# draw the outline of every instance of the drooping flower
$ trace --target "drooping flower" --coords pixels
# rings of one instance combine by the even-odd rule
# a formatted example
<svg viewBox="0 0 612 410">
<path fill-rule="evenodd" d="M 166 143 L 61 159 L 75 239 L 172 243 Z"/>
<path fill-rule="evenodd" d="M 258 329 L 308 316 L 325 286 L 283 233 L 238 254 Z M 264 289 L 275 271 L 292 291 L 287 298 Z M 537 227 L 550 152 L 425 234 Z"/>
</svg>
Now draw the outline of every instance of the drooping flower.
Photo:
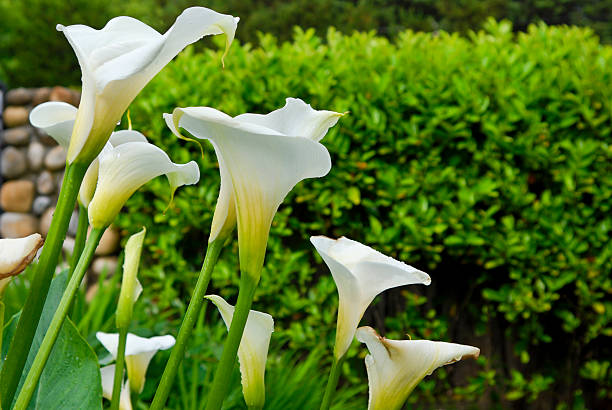
<svg viewBox="0 0 612 410">
<path fill-rule="evenodd" d="M 137 277 L 140 260 L 146 230 L 144 227 L 141 231 L 131 236 L 128 240 L 125 247 L 125 257 L 123 267 L 123 275 L 116 315 L 116 324 L 118 329 L 129 327 L 132 316 L 134 303 L 140 295 L 143 289 Z"/>
<path fill-rule="evenodd" d="M 160 350 L 167 350 L 174 346 L 175 342 L 175 338 L 170 335 L 160 336 L 149 338 L 145 338 L 129 333 L 128 332 L 125 353 L 125 362 L 127 370 L 127 374 L 131 390 L 135 392 L 140 393 L 144 387 L 147 368 L 153 356 Z M 96 332 L 96 337 L 115 359 L 116 358 L 118 347 L 119 335 L 100 332 Z"/>
<path fill-rule="evenodd" d="M 115 365 L 113 364 L 100 368 L 102 385 L 103 397 L 109 400 L 112 400 L 112 396 L 114 384 Z M 119 410 L 132 410 L 132 407 L 129 387 L 128 382 L 122 384 L 121 388 L 119 406 Z"/>
<path fill-rule="evenodd" d="M 23 271 L 32 261 L 35 257 L 37 252 L 42 246 L 44 242 L 40 234 L 36 233 L 23 238 L 12 238 L 0 239 L 0 299 L 3 294 L 5 289 L 12 277 L 17 275 Z"/>
<path fill-rule="evenodd" d="M 264 380 L 265 368 L 270 340 L 274 329 L 274 322 L 271 315 L 259 311 L 251 310 L 248 316 L 245 328 L 238 351 L 238 355 L 242 380 L 243 393 L 246 403 L 249 408 L 263 408 L 265 400 L 265 389 Z M 206 298 L 212 301 L 217 307 L 228 330 L 230 328 L 235 308 L 218 295 L 207 295 Z"/>
<path fill-rule="evenodd" d="M 336 337 L 334 349 L 334 357 L 339 360 L 348 350 L 364 312 L 377 295 L 388 289 L 400 286 L 414 284 L 422 284 L 429 285 L 431 281 L 429 275 L 413 267 L 385 255 L 367 246 L 344 237 L 334 240 L 324 236 L 317 236 L 309 238 L 329 268 L 336 284 L 339 296 L 339 304 Z"/>
<path fill-rule="evenodd" d="M 476 347 L 451 343 L 425 340 L 391 340 L 380 337 L 372 327 L 361 327 L 356 331 L 356 336 L 359 341 L 366 344 L 370 353 L 365 359 L 369 382 L 369 410 L 388 410 L 401 409 L 408 396 L 414 388 L 425 376 L 430 375 L 436 368 L 470 357 L 475 358 L 479 356 L 480 350 Z"/>
<path fill-rule="evenodd" d="M 129 197 L 139 188 L 147 182 L 156 177 L 165 174 L 170 184 L 172 196 L 178 187 L 197 183 L 200 175 L 197 163 L 193 160 L 186 164 L 174 164 L 165 152 L 153 144 L 138 142 L 129 142 L 104 150 L 98 158 L 99 162 L 98 177 L 95 192 L 88 207 L 89 222 L 93 228 L 104 228 L 110 225 Z"/>
<path fill-rule="evenodd" d="M 68 152 L 68 162 L 71 163 L 78 157 L 87 163 L 95 158 L 106 143 L 115 126 L 130 103 L 149 81 L 185 47 L 206 35 L 226 34 L 226 52 L 234 37 L 238 19 L 203 7 L 193 7 L 185 10 L 176 20 L 172 27 L 163 35 L 147 25 L 133 18 L 124 16 L 117 17 L 109 21 L 104 28 L 97 30 L 84 25 L 57 26 L 57 30 L 63 32 L 75 52 L 82 70 L 82 92 L 81 101 Z"/>
<path fill-rule="evenodd" d="M 178 128 L 186 129 L 200 144 L 205 138 L 212 142 L 219 162 L 221 178 L 221 187 L 211 229 L 210 243 L 222 232 L 233 229 L 235 217 L 237 220 L 241 270 L 258 280 L 263 262 L 270 226 L 277 209 L 289 191 L 303 179 L 325 176 L 331 168 L 331 161 L 328 151 L 319 141 L 338 120 L 342 114 L 330 111 L 317 111 L 299 99 L 288 98 L 285 107 L 265 115 L 255 114 L 244 114 L 233 117 L 209 107 L 176 108 L 172 114 L 163 114 L 168 126 L 178 136 L 182 138 Z"/>
</svg>

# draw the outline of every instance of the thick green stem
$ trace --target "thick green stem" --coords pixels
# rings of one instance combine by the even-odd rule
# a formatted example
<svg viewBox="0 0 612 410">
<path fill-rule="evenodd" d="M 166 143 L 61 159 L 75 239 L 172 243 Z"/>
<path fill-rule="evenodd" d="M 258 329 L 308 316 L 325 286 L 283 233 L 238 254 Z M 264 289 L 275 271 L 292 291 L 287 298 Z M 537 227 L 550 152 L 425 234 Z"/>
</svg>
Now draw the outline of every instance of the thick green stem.
<svg viewBox="0 0 612 410">
<path fill-rule="evenodd" d="M 206 409 L 209 410 L 220 410 L 223 402 L 229 390 L 231 376 L 236 360 L 237 353 L 250 310 L 253 298 L 258 281 L 246 272 L 242 272 L 238 298 L 231 324 L 228 336 L 225 343 L 221 359 L 217 368 Z"/>
<path fill-rule="evenodd" d="M 126 328 L 119 328 L 119 340 L 116 360 L 111 404 L 110 409 L 113 410 L 119 410 L 121 390 L 123 378 L 123 373 L 125 361 L 125 353 L 128 329 Z"/>
<path fill-rule="evenodd" d="M 81 183 L 89 164 L 73 163 L 67 166 L 54 215 L 37 265 L 34 274 L 29 294 L 25 303 L 0 376 L 0 395 L 2 399 L 1 408 L 9 408 L 18 385 L 36 330 L 42 311 L 65 237 Z"/>
<path fill-rule="evenodd" d="M 3 338 L 4 320 L 4 316 L 5 308 L 4 304 L 1 299 L 0 302 L 0 363 L 2 360 L 2 356 L 1 358 L 2 352 L 2 342 Z"/>
<path fill-rule="evenodd" d="M 175 379 L 178 368 L 184 356 L 184 352 L 190 339 L 194 325 L 201 310 L 212 272 L 224 243 L 224 239 L 218 239 L 208 245 L 204 262 L 189 305 L 178 334 L 176 343 L 166 366 L 151 406 L 149 410 L 160 410 L 164 408 L 168 396 Z"/>
<path fill-rule="evenodd" d="M 40 377 L 64 322 L 66 316 L 83 278 L 93 257 L 96 248 L 105 229 L 93 228 L 90 234 L 81 257 L 62 297 L 45 335 L 20 392 L 17 398 L 14 410 L 25 410 L 28 406 L 34 392 L 35 391 Z"/>
<path fill-rule="evenodd" d="M 69 276 L 68 277 L 70 278 L 75 269 L 81 254 L 84 248 L 87 237 L 87 232 L 89 224 L 87 212 L 87 208 L 79 203 L 78 225 L 73 252 L 71 256 Z"/>
<path fill-rule="evenodd" d="M 337 385 L 341 371 L 342 363 L 344 362 L 346 355 L 344 355 L 339 359 L 334 358 L 330 372 L 327 385 L 323 399 L 320 409 L 323 410 L 328 410 L 331 406 L 334 394 L 335 394 Z"/>
</svg>

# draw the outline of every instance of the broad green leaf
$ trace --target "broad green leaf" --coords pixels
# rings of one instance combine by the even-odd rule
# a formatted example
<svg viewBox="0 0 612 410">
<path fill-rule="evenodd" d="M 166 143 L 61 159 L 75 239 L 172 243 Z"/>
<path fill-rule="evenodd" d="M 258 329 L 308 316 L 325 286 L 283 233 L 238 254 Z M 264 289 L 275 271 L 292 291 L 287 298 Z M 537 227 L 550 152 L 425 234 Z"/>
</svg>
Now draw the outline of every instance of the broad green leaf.
<svg viewBox="0 0 612 410">
<path fill-rule="evenodd" d="M 102 395 L 100 373 L 97 357 L 70 319 L 66 319 L 40 379 L 38 388 L 30 404 L 29 409 L 102 409 Z M 19 386 L 20 389 L 60 300 L 67 281 L 67 269 L 53 279 L 43 312 Z M 15 331 L 20 314 L 20 312 L 13 316 L 4 329 L 2 348 L 2 359 L 6 355 L 10 342 Z"/>
</svg>

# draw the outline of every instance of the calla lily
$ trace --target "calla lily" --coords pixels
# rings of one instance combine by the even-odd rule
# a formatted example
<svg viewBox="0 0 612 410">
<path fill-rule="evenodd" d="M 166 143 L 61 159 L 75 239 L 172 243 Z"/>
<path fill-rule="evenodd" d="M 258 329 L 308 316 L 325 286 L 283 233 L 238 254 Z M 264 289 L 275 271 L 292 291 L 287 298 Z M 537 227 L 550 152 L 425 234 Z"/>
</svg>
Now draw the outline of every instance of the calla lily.
<svg viewBox="0 0 612 410">
<path fill-rule="evenodd" d="M 212 108 L 202 107 L 176 108 L 172 114 L 163 114 L 168 126 L 178 136 L 182 138 L 178 128 L 183 128 L 192 134 L 199 143 L 206 138 L 211 141 L 219 162 L 221 178 L 221 187 L 211 229 L 210 243 L 223 232 L 234 228 L 234 218 L 237 218 L 241 270 L 258 280 L 263 262 L 270 226 L 277 209 L 289 191 L 302 179 L 325 176 L 332 166 L 328 150 L 318 142 L 337 121 L 342 114 L 330 111 L 317 111 L 299 99 L 288 99 L 285 106 L 266 115 L 244 114 L 233 117 Z"/>
<path fill-rule="evenodd" d="M 99 157 L 93 160 L 88 168 L 80 188 L 78 198 L 80 202 L 84 207 L 88 207 L 94 194 L 98 179 L 99 161 Z M 132 142 L 140 142 L 147 143 L 147 140 L 145 136 L 139 132 L 134 130 L 121 130 L 112 133 L 107 143 L 103 149 L 100 155 L 113 148 L 125 143 Z"/>
<path fill-rule="evenodd" d="M 145 338 L 129 333 L 128 332 L 125 353 L 125 360 L 131 391 L 140 393 L 144 387 L 146 371 L 153 356 L 160 350 L 167 350 L 174 346 L 175 342 L 175 338 L 170 335 L 160 336 L 149 338 Z M 115 359 L 116 358 L 118 347 L 119 335 L 97 332 L 96 337 Z"/>
<path fill-rule="evenodd" d="M 194 160 L 186 164 L 174 164 L 164 151 L 152 144 L 140 142 L 129 142 L 104 150 L 99 157 L 99 165 L 97 185 L 92 199 L 88 207 L 89 222 L 93 228 L 103 228 L 110 225 L 129 197 L 141 186 L 153 178 L 165 174 L 171 186 L 172 196 L 178 187 L 197 183 L 199 179 L 199 168 Z"/>
<path fill-rule="evenodd" d="M 56 142 L 66 150 L 68 150 L 73 129 L 77 114 L 77 109 L 68 103 L 56 101 L 41 103 L 33 109 L 30 114 L 30 121 L 32 125 L 43 130 L 49 135 L 56 140 Z M 95 158 L 88 168 L 81 185 L 78 198 L 80 203 L 87 208 L 93 196 L 97 182 L 99 163 L 98 158 Z M 146 137 L 138 131 L 132 130 L 121 130 L 112 133 L 103 150 L 107 150 L 122 144 L 129 142 L 147 142 Z"/>
<path fill-rule="evenodd" d="M 125 258 L 123 268 L 122 286 L 120 292 L 116 316 L 116 325 L 120 329 L 129 327 L 132 316 L 134 303 L 140 295 L 143 289 L 137 277 L 138 270 L 146 229 L 144 228 L 140 232 L 131 236 L 128 240 L 125 247 Z"/>
<path fill-rule="evenodd" d="M 102 388 L 103 392 L 103 397 L 109 400 L 112 400 L 113 382 L 114 382 L 115 364 L 104 367 L 100 369 L 101 373 Z M 132 407 L 130 394 L 130 390 L 127 382 L 122 385 L 120 394 L 119 409 L 122 410 L 132 410 Z"/>
<path fill-rule="evenodd" d="M 264 374 L 270 340 L 274 329 L 274 322 L 272 316 L 262 312 L 251 310 L 248 316 L 245 328 L 238 351 L 238 355 L 242 379 L 243 393 L 246 403 L 249 408 L 262 408 L 265 401 L 265 397 Z M 205 297 L 210 300 L 217 306 L 228 329 L 230 328 L 235 308 L 224 300 L 222 297 L 215 295 L 209 295 Z"/>
<path fill-rule="evenodd" d="M 95 158 L 106 143 L 115 126 L 130 103 L 149 81 L 185 47 L 206 35 L 226 34 L 226 52 L 234 37 L 238 19 L 203 7 L 193 7 L 185 10 L 176 20 L 172 27 L 163 35 L 147 25 L 131 17 L 122 16 L 112 19 L 100 31 L 84 25 L 57 26 L 57 30 L 63 32 L 75 52 L 82 71 L 82 92 L 81 101 L 68 152 L 67 162 L 71 163 L 79 156 L 85 163 Z"/>
<path fill-rule="evenodd" d="M 387 410 L 400 409 L 413 389 L 425 376 L 430 375 L 436 368 L 470 357 L 475 358 L 479 356 L 480 350 L 472 346 L 425 340 L 391 340 L 380 337 L 372 327 L 360 327 L 356 333 L 357 339 L 361 342 L 366 344 L 370 353 L 365 359 L 369 382 L 369 410 Z"/>
<path fill-rule="evenodd" d="M 429 275 L 413 267 L 385 255 L 367 246 L 344 237 L 335 240 L 322 236 L 316 236 L 309 239 L 330 269 L 339 292 L 339 306 L 334 355 L 336 359 L 340 359 L 348 350 L 364 312 L 377 295 L 388 289 L 400 286 L 414 284 L 422 284 L 429 285 L 431 281 Z"/>
<path fill-rule="evenodd" d="M 0 239 L 0 279 L 8 278 L 19 274 L 32 262 L 38 250 L 43 244 L 43 240 L 40 234 L 36 233 L 23 238 L 16 238 Z"/>
</svg>

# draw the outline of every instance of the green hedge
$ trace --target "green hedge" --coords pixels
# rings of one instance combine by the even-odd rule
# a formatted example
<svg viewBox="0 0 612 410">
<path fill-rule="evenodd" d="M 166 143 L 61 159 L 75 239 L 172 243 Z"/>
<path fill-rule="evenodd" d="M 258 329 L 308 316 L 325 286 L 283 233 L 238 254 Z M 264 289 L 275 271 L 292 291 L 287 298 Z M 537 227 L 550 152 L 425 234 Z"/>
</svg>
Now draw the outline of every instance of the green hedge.
<svg viewBox="0 0 612 410">
<path fill-rule="evenodd" d="M 210 105 L 233 115 L 245 112 L 267 112 L 282 106 L 286 96 L 300 97 L 317 108 L 349 112 L 323 141 L 332 155 L 333 167 L 328 177 L 301 182 L 287 197 L 274 221 L 264 271 L 253 307 L 273 314 L 278 325 L 272 344 L 304 352 L 320 344 L 332 346 L 337 302 L 333 280 L 307 240 L 310 235 L 349 236 L 430 273 L 433 281 L 429 288 L 414 286 L 386 293 L 367 313 L 363 320 L 389 337 L 425 337 L 481 346 L 482 360 L 436 372 L 436 384 L 426 380 L 410 400 L 421 404 L 475 402 L 486 407 L 515 404 L 520 409 L 537 400 L 545 407 L 597 406 L 612 399 L 612 297 L 612 242 L 612 149 L 610 145 L 612 86 L 612 48 L 601 45 L 590 30 L 567 27 L 531 26 L 527 33 L 513 34 L 511 24 L 489 21 L 485 31 L 467 36 L 404 32 L 393 42 L 371 34 L 342 35 L 330 29 L 325 40 L 297 29 L 293 43 L 279 43 L 271 36 L 262 36 L 259 48 L 234 44 L 221 70 L 219 52 L 183 53 L 144 89 L 131 108 L 133 125 L 169 152 L 174 161 L 199 160 L 203 176 L 198 186 L 180 189 L 172 209 L 163 214 L 169 194 L 166 182 L 159 178 L 132 198 L 117 224 L 127 233 L 148 226 L 145 278 L 145 317 L 155 317 L 159 327 L 175 329 L 201 263 L 219 186 L 218 168 L 212 148 L 201 159 L 196 146 L 171 136 L 160 116 L 177 106 Z M 237 293 L 237 246 L 226 249 L 213 277 L 213 291 L 232 299 Z M 351 384 L 363 381 L 363 349 L 354 345 L 345 371 Z"/>
<path fill-rule="evenodd" d="M 481 28 L 489 16 L 512 21 L 516 30 L 525 30 L 528 24 L 542 21 L 548 24 L 568 24 L 592 27 L 605 42 L 612 42 L 612 0 L 369 0 L 209 0 L 195 2 L 191 0 L 126 0 L 119 2 L 100 0 L 0 0 L 0 79 L 14 86 L 45 86 L 51 84 L 76 85 L 81 80 L 78 67 L 68 44 L 63 35 L 55 30 L 56 24 L 85 24 L 99 29 L 111 18 L 118 15 L 134 16 L 162 32 L 172 25 L 177 15 L 186 7 L 198 5 L 242 17 L 236 36 L 244 42 L 258 43 L 257 32 L 271 33 L 281 40 L 289 40 L 294 26 L 315 28 L 319 35 L 324 36 L 329 26 L 336 27 L 344 33 L 374 30 L 381 35 L 394 37 L 403 30 L 410 29 L 431 32 L 441 30 L 464 33 Z"/>
</svg>

